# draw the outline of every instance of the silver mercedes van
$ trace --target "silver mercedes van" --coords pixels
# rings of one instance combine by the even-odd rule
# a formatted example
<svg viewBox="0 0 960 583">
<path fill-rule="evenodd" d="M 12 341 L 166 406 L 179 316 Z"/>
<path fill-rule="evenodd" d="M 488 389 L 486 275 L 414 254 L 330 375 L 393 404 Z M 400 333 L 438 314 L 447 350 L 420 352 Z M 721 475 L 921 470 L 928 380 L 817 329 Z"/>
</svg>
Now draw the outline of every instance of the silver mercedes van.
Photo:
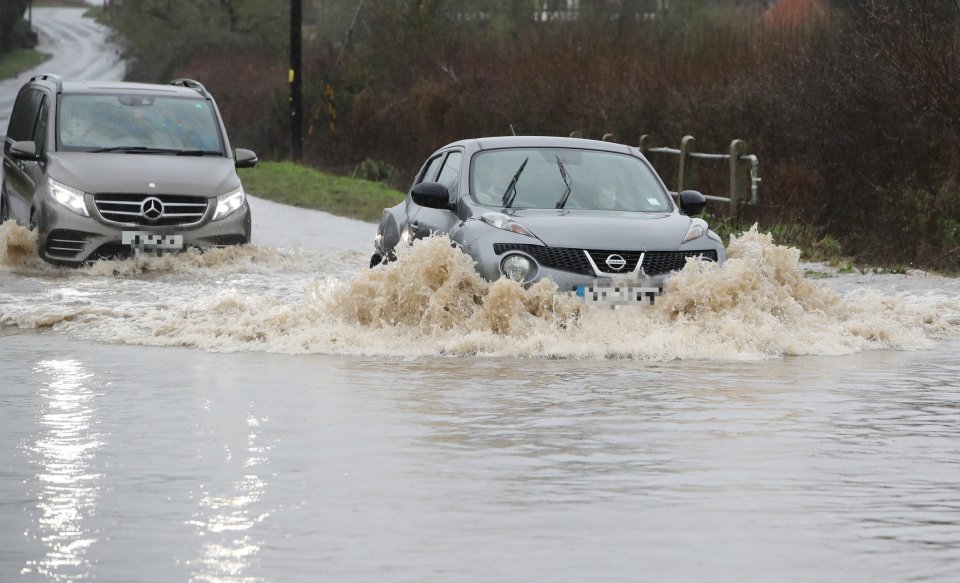
<svg viewBox="0 0 960 583">
<path fill-rule="evenodd" d="M 131 256 L 140 252 L 157 253 L 248 243 L 251 235 L 251 214 L 236 168 L 255 166 L 258 160 L 252 150 L 232 150 L 218 109 L 211 94 L 199 82 L 181 78 L 168 85 L 66 81 L 53 74 L 37 75 L 21 88 L 13 108 L 3 148 L 3 167 L 0 185 L 0 223 L 12 218 L 38 232 L 38 254 L 50 263 L 75 265 L 99 259 Z"/>
</svg>

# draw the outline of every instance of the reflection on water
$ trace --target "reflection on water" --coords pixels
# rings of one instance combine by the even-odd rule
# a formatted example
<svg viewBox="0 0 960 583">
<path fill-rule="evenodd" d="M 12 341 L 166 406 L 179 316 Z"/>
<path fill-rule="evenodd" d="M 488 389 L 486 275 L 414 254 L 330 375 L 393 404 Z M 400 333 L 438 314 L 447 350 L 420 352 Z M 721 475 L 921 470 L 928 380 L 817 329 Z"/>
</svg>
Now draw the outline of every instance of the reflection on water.
<svg viewBox="0 0 960 583">
<path fill-rule="evenodd" d="M 456 504 L 486 509 L 486 516 L 523 512 L 551 523 L 562 513 L 566 529 L 593 533 L 620 531 L 653 545 L 671 539 L 680 546 L 658 552 L 667 570 L 690 559 L 689 546 L 704 546 L 697 560 L 743 565 L 747 555 L 741 541 L 781 571 L 802 554 L 803 560 L 789 576 L 762 579 L 781 581 L 839 580 L 960 581 L 960 467 L 957 456 L 960 398 L 955 351 L 945 357 L 919 353 L 868 353 L 842 359 L 791 359 L 775 363 L 724 365 L 708 363 L 656 364 L 585 362 L 573 366 L 547 361 L 446 360 L 397 363 L 393 375 L 406 379 L 411 388 L 396 397 L 397 404 L 428 424 L 417 453 L 449 461 L 439 468 L 428 465 L 431 478 L 446 483 L 464 482 Z M 845 573 L 848 558 L 871 556 L 870 572 Z M 810 571 L 829 562 L 832 578 Z M 800 547 L 805 551 L 796 555 L 783 549 Z M 705 580 L 698 574 L 676 580 Z M 757 573 L 767 569 L 750 563 Z"/>
<path fill-rule="evenodd" d="M 288 582 L 313 581 L 375 582 L 730 581 L 753 583 L 960 581 L 960 342 L 942 343 L 936 351 L 868 352 L 842 357 L 803 357 L 751 363 L 520 360 L 483 358 L 393 359 L 220 354 L 124 346 L 78 346 L 50 333 L 0 339 L 0 438 L 23 444 L 0 481 L 0 576 L 23 569 L 25 580 Z M 54 351 L 82 361 L 33 364 L 50 357 L 21 357 Z"/>
<path fill-rule="evenodd" d="M 269 446 L 260 445 L 260 426 L 268 420 L 250 415 L 247 420 L 246 448 L 241 470 L 243 476 L 233 482 L 221 493 L 206 491 L 199 503 L 201 508 L 189 523 L 195 527 L 199 536 L 208 541 L 202 548 L 198 568 L 193 577 L 192 581 L 217 582 L 229 581 L 234 582 L 253 583 L 265 580 L 246 573 L 263 542 L 251 537 L 250 530 L 269 516 L 269 512 L 257 513 L 252 506 L 262 501 L 268 483 L 258 473 L 258 467 L 268 461 Z M 232 455 L 228 448 L 226 462 L 231 462 Z"/>
<path fill-rule="evenodd" d="M 96 534 L 85 527 L 85 520 L 95 508 L 101 476 L 92 471 L 92 462 L 103 442 L 92 421 L 96 396 L 89 386 L 92 375 L 76 360 L 43 360 L 33 370 L 49 376 L 50 380 L 39 392 L 45 402 L 40 424 L 45 430 L 28 449 L 38 469 L 36 478 L 39 486 L 36 507 L 40 512 L 34 532 L 27 534 L 42 541 L 47 550 L 41 559 L 29 561 L 20 573 L 36 573 L 48 580 L 71 580 L 82 576 L 90 567 L 85 553 L 97 542 Z"/>
</svg>

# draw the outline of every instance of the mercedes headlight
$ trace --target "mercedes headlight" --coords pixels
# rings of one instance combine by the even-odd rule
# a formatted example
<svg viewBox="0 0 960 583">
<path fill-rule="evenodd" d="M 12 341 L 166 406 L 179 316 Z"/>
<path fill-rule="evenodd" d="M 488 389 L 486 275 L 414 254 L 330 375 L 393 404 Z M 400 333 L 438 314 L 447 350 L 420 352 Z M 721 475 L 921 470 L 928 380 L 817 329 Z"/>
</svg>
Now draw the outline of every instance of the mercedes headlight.
<svg viewBox="0 0 960 583">
<path fill-rule="evenodd" d="M 520 224 L 504 214 L 489 212 L 482 215 L 479 219 L 483 222 L 494 227 L 527 236 L 534 237 L 532 233 Z"/>
<path fill-rule="evenodd" d="M 215 221 L 223 218 L 231 214 L 243 206 L 245 199 L 245 193 L 242 186 L 235 190 L 221 195 L 217 197 L 217 207 L 213 219 Z"/>
<path fill-rule="evenodd" d="M 89 213 L 84 200 L 84 192 L 56 181 L 51 178 L 49 184 L 52 198 L 57 202 L 77 214 L 82 216 L 89 217 Z"/>
<path fill-rule="evenodd" d="M 696 239 L 707 234 L 709 230 L 708 225 L 704 220 L 697 218 L 693 218 L 683 241 L 683 243 Z"/>
</svg>

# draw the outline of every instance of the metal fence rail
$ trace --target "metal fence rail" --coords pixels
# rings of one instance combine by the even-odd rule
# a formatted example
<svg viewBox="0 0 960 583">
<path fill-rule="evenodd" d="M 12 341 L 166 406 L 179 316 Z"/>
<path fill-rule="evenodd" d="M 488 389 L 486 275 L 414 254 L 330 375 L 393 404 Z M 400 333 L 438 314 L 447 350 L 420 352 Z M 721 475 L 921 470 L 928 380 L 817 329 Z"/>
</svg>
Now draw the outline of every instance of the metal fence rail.
<svg viewBox="0 0 960 583">
<path fill-rule="evenodd" d="M 755 155 L 746 153 L 747 149 L 746 141 L 736 139 L 732 141 L 726 154 L 695 152 L 696 139 L 691 135 L 684 136 L 679 149 L 664 147 L 650 147 L 652 141 L 649 135 L 642 135 L 638 148 L 645 156 L 649 153 L 675 155 L 679 156 L 678 192 L 691 188 L 692 160 L 699 160 L 728 162 L 730 175 L 729 182 L 729 196 L 703 195 L 709 200 L 729 203 L 731 216 L 739 217 L 742 204 L 755 205 L 759 203 L 758 191 L 761 180 L 759 176 L 759 158 Z M 749 166 L 749 199 L 747 195 L 747 166 Z"/>
</svg>

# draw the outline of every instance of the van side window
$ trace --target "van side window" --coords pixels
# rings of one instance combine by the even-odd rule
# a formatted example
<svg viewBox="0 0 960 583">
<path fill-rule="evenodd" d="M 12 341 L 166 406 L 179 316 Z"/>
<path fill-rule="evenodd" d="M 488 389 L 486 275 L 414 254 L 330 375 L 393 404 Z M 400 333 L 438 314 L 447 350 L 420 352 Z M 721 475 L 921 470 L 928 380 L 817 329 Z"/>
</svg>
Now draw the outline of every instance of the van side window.
<svg viewBox="0 0 960 583">
<path fill-rule="evenodd" d="M 456 151 L 450 153 L 447 157 L 436 181 L 446 186 L 451 196 L 451 201 L 456 199 L 458 195 L 458 189 L 460 181 L 460 171 L 462 156 L 460 152 Z"/>
<path fill-rule="evenodd" d="M 44 152 L 47 135 L 49 103 L 46 95 L 42 95 L 40 108 L 32 134 L 32 139 L 36 145 L 36 150 L 38 154 Z"/>
<path fill-rule="evenodd" d="M 39 90 L 31 88 L 26 88 L 19 93 L 12 112 L 7 133 L 8 141 L 20 141 L 32 139 L 35 124 L 44 94 Z"/>
</svg>

